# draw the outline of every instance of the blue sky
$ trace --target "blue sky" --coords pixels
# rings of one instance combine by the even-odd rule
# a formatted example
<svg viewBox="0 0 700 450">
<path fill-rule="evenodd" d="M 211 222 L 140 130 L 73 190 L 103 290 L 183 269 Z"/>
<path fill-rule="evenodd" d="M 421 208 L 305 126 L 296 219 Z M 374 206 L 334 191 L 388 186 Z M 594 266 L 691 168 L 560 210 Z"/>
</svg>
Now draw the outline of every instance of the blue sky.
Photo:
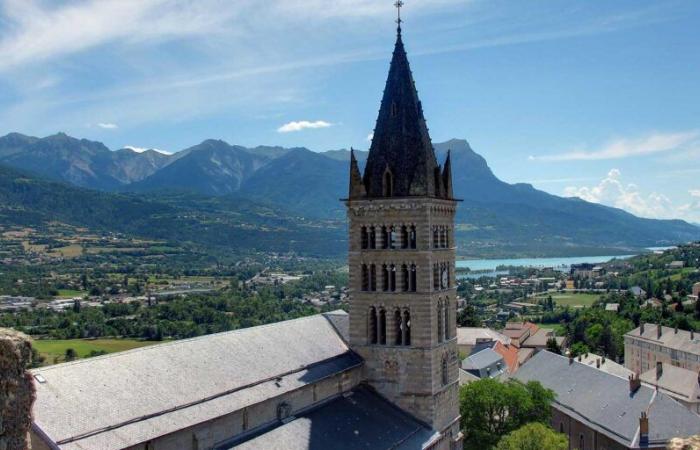
<svg viewBox="0 0 700 450">
<path fill-rule="evenodd" d="M 394 11 L 391 0 L 188 0 L 106 0 L 80 1 L 0 0 L 0 134 L 16 131 L 41 137 L 61 130 L 75 136 L 98 140 L 115 149 L 127 146 L 177 151 L 211 137 L 237 144 L 303 146 L 318 151 L 348 147 L 367 148 L 377 112 L 395 36 Z M 635 1 L 405 0 L 404 38 L 434 141 L 465 137 L 489 162 L 496 175 L 508 182 L 527 182 L 556 195 L 572 195 L 618 207 L 646 217 L 681 218 L 700 223 L 700 2 L 693 0 Z"/>
</svg>

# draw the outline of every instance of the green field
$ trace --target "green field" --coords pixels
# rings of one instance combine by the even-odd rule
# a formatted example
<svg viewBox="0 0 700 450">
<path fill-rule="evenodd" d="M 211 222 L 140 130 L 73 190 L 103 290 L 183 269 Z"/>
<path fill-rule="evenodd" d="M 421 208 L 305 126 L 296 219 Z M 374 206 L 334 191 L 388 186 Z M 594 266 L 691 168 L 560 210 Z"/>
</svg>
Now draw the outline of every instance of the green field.
<svg viewBox="0 0 700 450">
<path fill-rule="evenodd" d="M 59 290 L 58 291 L 58 296 L 63 298 L 67 298 L 80 297 L 84 296 L 87 293 L 84 291 L 73 290 L 67 289 L 61 289 Z"/>
<path fill-rule="evenodd" d="M 70 340 L 34 340 L 33 345 L 40 354 L 46 358 L 45 365 L 49 365 L 54 364 L 54 359 L 57 362 L 63 362 L 67 348 L 71 348 L 75 350 L 79 358 L 84 358 L 90 355 L 93 351 L 97 352 L 102 351 L 109 353 L 118 352 L 156 344 L 159 342 L 122 339 L 97 339 L 93 340 L 85 339 L 74 339 Z"/>
<path fill-rule="evenodd" d="M 589 307 L 602 295 L 597 293 L 593 294 L 587 293 L 574 293 L 563 292 L 552 294 L 552 299 L 555 301 L 557 306 L 565 307 L 568 306 L 584 306 Z M 540 296 L 536 299 L 547 298 L 548 294 Z"/>
</svg>

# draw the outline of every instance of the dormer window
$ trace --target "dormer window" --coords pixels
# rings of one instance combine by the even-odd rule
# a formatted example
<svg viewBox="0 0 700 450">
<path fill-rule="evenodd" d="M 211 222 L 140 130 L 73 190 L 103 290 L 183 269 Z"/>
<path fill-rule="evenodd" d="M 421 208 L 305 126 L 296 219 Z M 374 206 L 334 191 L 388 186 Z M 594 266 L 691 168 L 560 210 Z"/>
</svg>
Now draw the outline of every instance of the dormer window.
<svg viewBox="0 0 700 450">
<path fill-rule="evenodd" d="M 393 176 L 391 172 L 388 168 L 384 171 L 383 182 L 383 197 L 393 197 L 394 183 Z"/>
</svg>

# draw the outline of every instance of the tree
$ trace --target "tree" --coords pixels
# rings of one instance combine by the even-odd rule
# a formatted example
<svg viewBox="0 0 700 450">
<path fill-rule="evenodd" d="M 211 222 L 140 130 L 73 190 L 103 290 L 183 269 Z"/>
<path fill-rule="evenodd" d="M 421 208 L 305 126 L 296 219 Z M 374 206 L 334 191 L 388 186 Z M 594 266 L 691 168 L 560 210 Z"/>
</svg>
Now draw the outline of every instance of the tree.
<svg viewBox="0 0 700 450">
<path fill-rule="evenodd" d="M 486 378 L 461 387 L 460 394 L 461 427 L 465 436 L 465 449 L 478 449 L 491 448 L 497 444 L 499 437 L 511 432 L 527 423 L 534 422 L 547 423 L 551 417 L 551 403 L 554 399 L 554 393 L 550 390 L 545 388 L 538 382 L 533 381 L 523 384 L 513 380 L 504 383 Z"/>
<path fill-rule="evenodd" d="M 495 450 L 568 450 L 568 440 L 565 435 L 556 432 L 550 428 L 540 423 L 530 423 L 504 436 L 498 443 Z"/>
<path fill-rule="evenodd" d="M 78 356 L 76 351 L 72 348 L 67 348 L 65 352 L 65 361 L 72 361 L 76 359 L 77 357 Z"/>
<path fill-rule="evenodd" d="M 478 327 L 482 326 L 481 320 L 478 317 L 477 310 L 471 305 L 469 304 L 459 312 L 457 316 L 457 320 L 458 326 L 463 327 Z"/>
<path fill-rule="evenodd" d="M 554 353 L 559 354 L 561 354 L 561 349 L 559 345 L 554 337 L 552 337 L 547 340 L 547 350 Z"/>
</svg>

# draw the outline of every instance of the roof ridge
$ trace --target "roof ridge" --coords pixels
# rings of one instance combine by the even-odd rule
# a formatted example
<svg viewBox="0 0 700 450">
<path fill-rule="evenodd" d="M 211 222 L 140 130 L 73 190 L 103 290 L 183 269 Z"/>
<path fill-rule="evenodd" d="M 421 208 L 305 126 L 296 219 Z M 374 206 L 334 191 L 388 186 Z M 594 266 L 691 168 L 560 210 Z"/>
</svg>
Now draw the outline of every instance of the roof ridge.
<svg viewBox="0 0 700 450">
<path fill-rule="evenodd" d="M 282 321 L 242 328 L 216 333 L 202 335 L 189 338 L 166 341 L 161 343 L 107 354 L 89 358 L 85 358 L 44 367 L 40 367 L 29 370 L 33 375 L 64 367 L 86 363 L 93 361 L 118 357 L 123 355 L 152 350 L 168 346 L 201 340 L 215 336 L 220 336 L 244 332 L 248 330 L 264 328 L 305 320 L 319 317 L 324 319 L 324 322 L 333 328 L 325 316 L 325 312 Z M 341 341 L 347 345 L 342 338 Z M 335 334 L 339 333 L 334 329 Z"/>
</svg>

